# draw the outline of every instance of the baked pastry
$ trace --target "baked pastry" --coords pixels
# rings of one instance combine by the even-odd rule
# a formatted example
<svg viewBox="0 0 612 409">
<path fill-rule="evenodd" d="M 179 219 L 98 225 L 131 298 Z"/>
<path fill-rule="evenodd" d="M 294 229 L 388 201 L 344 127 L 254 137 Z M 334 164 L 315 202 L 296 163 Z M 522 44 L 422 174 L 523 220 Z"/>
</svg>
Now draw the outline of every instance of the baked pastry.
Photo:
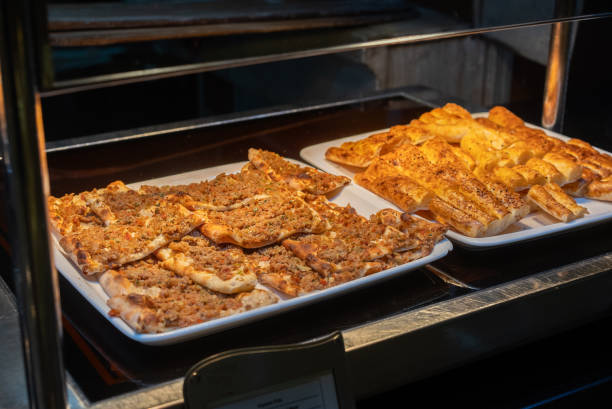
<svg viewBox="0 0 612 409">
<path fill-rule="evenodd" d="M 431 145 L 444 142 L 431 140 L 422 145 L 422 150 L 416 147 L 406 145 L 391 154 L 384 155 L 382 158 L 395 167 L 398 171 L 414 180 L 433 193 L 448 205 L 443 205 L 437 202 L 432 209 L 433 199 L 430 203 L 430 210 L 437 213 L 433 208 L 450 210 L 448 206 L 461 212 L 461 217 L 443 218 L 442 220 L 460 230 L 465 227 L 465 223 L 453 224 L 453 220 L 463 220 L 465 216 L 485 226 L 485 231 L 489 234 L 496 234 L 506 228 L 510 217 L 508 210 L 499 202 L 491 192 L 474 177 L 472 173 L 461 167 L 461 161 L 452 154 L 452 150 L 447 149 L 443 152 L 439 152 Z M 475 231 L 481 232 L 481 229 L 470 229 L 461 231 L 472 235 Z M 432 163 L 424 154 L 428 153 L 430 158 L 438 163 Z"/>
<path fill-rule="evenodd" d="M 385 255 L 414 248 L 418 243 L 413 239 L 393 227 L 369 221 L 356 213 L 351 206 L 342 207 L 331 204 L 323 198 L 316 198 L 312 203 L 313 207 L 326 219 L 330 222 L 331 228 L 323 234 L 303 236 L 285 240 L 282 244 L 313 269 L 321 273 L 326 274 L 348 271 L 360 277 L 380 271 L 383 265 L 375 261 Z"/>
<path fill-rule="evenodd" d="M 393 166 L 381 159 L 376 159 L 364 172 L 355 174 L 354 178 L 356 183 L 388 200 L 406 212 L 415 212 L 419 210 L 426 210 L 430 201 L 433 197 L 433 193 L 418 184 L 408 177 L 399 174 Z"/>
<path fill-rule="evenodd" d="M 61 246 L 75 264 L 87 275 L 102 272 L 143 258 L 172 241 L 179 239 L 203 223 L 204 219 L 199 215 L 188 210 L 180 204 L 169 200 L 161 199 L 152 206 L 140 210 L 138 214 L 131 214 L 129 219 L 119 219 L 114 213 L 108 216 L 107 220 L 121 220 L 107 225 L 93 225 L 81 230 L 64 235 L 59 242 Z"/>
<path fill-rule="evenodd" d="M 378 156 L 384 146 L 393 136 L 393 132 L 385 132 L 371 135 L 358 141 L 351 141 L 343 143 L 340 147 L 330 147 L 325 153 L 326 159 L 342 164 L 357 167 L 364 168 L 370 165 L 374 159 Z"/>
<path fill-rule="evenodd" d="M 193 282 L 188 278 L 163 268 L 152 258 L 125 266 L 120 269 L 106 271 L 99 279 L 101 285 L 110 298 L 107 303 L 110 308 L 109 315 L 121 317 L 131 328 L 140 333 L 159 333 L 208 321 L 214 319 L 276 303 L 279 298 L 263 288 L 231 295 L 220 294 L 209 290 Z"/>
<path fill-rule="evenodd" d="M 167 247 L 158 250 L 154 253 L 161 261 L 161 266 L 180 275 L 188 277 L 196 283 L 214 291 L 225 294 L 231 294 L 253 290 L 258 282 L 255 273 L 255 268 L 241 248 L 231 245 L 216 245 L 206 238 L 199 235 L 186 235 L 182 240 L 170 243 Z"/>
<path fill-rule="evenodd" d="M 547 213 L 556 218 L 564 222 L 568 222 L 575 219 L 583 216 L 588 211 L 584 207 L 577 205 L 573 199 L 564 192 L 558 185 L 552 183 L 548 183 L 544 186 L 538 185 L 533 186 L 529 191 L 527 195 L 531 201 Z"/>
<path fill-rule="evenodd" d="M 204 210 L 225 211 L 234 209 L 244 206 L 250 201 L 264 198 L 278 191 L 287 191 L 285 187 L 273 181 L 264 173 L 253 167 L 245 167 L 241 172 L 229 174 L 222 173 L 212 179 L 186 185 L 160 186 L 162 187 L 143 185 L 138 189 L 141 194 L 163 196 L 173 194 L 177 195 L 186 194 L 193 200 L 182 203 L 191 210 L 198 211 Z"/>
<path fill-rule="evenodd" d="M 294 234 L 301 233 L 321 233 L 329 227 L 325 221 L 301 198 L 295 194 L 286 194 L 276 194 L 250 201 L 241 207 L 226 211 L 213 211 L 207 212 L 205 221 L 199 228 L 201 233 L 216 243 L 230 243 L 245 248 L 256 248 L 266 246 L 280 241 Z"/>
<path fill-rule="evenodd" d="M 56 234 L 63 235 L 83 230 L 93 226 L 103 226 L 102 220 L 96 215 L 79 194 L 69 194 L 58 198 L 49 195 L 47 202 L 50 221 L 52 229 Z"/>
<path fill-rule="evenodd" d="M 313 194 L 327 194 L 349 183 L 350 179 L 344 176 L 338 176 L 323 172 L 310 167 L 304 167 L 290 162 L 275 153 L 259 149 L 250 148 L 248 152 L 249 161 L 258 169 L 267 174 L 272 180 L 286 183 L 290 187 L 293 189 Z"/>
</svg>

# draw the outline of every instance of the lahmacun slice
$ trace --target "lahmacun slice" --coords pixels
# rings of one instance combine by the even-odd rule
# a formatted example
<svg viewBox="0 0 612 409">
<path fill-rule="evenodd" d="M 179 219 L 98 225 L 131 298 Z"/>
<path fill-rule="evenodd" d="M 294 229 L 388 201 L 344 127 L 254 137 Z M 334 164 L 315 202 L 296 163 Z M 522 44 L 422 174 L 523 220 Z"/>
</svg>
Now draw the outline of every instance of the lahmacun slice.
<svg viewBox="0 0 612 409">
<path fill-rule="evenodd" d="M 358 277 L 350 271 L 345 271 L 326 274 L 319 273 L 307 265 L 303 260 L 296 256 L 289 250 L 281 245 L 273 245 L 258 250 L 251 255 L 258 268 L 257 271 L 259 282 L 276 290 L 290 297 L 295 297 L 350 281 Z"/>
<path fill-rule="evenodd" d="M 58 198 L 51 196 L 48 197 L 48 209 L 51 226 L 55 232 L 63 236 L 72 232 L 80 231 L 88 228 L 92 226 L 101 226 L 103 222 L 89 207 L 80 195 L 76 194 L 69 194 Z"/>
<path fill-rule="evenodd" d="M 96 273 L 144 258 L 171 241 L 179 239 L 203 223 L 204 219 L 201 215 L 191 212 L 180 204 L 162 200 L 151 207 L 140 211 L 140 215 L 131 219 L 130 224 L 115 223 L 105 226 L 92 226 L 87 229 L 68 234 L 60 239 L 60 245 L 74 263 L 81 269 L 84 274 L 90 275 Z"/>
<path fill-rule="evenodd" d="M 278 302 L 278 298 L 269 291 L 259 289 L 232 295 L 227 295 L 211 291 L 172 271 L 165 269 L 151 257 L 125 266 L 117 270 L 110 270 L 101 275 L 100 282 L 104 290 L 110 297 L 106 304 L 111 308 L 110 315 L 120 317 L 134 330 L 139 333 L 160 333 L 205 322 Z"/>
<path fill-rule="evenodd" d="M 427 221 L 418 217 L 391 209 L 383 209 L 370 217 L 370 220 L 386 225 L 394 227 L 406 234 L 418 240 L 418 244 L 415 248 L 400 252 L 394 252 L 383 257 L 382 262 L 385 263 L 385 269 L 390 268 L 416 260 L 431 254 L 434 248 L 436 243 L 442 239 L 448 228 L 446 225 Z"/>
<path fill-rule="evenodd" d="M 344 271 L 351 272 L 359 277 L 381 271 L 382 265 L 376 260 L 395 251 L 407 250 L 416 246 L 414 240 L 393 227 L 370 221 L 357 214 L 353 208 L 349 206 L 343 207 L 334 205 L 319 197 L 312 201 L 311 205 L 325 218 L 330 222 L 332 228 L 323 234 L 313 235 L 306 235 L 297 238 L 284 240 L 282 244 L 313 269 L 324 274 L 336 273 Z"/>
<path fill-rule="evenodd" d="M 226 294 L 232 294 L 253 290 L 258 282 L 254 271 L 254 267 L 241 248 L 231 245 L 219 246 L 202 236 L 187 235 L 179 241 L 170 243 L 167 247 L 157 250 L 154 254 L 162 261 L 161 266 L 189 278 L 193 281 L 211 290 Z"/>
<path fill-rule="evenodd" d="M 435 244 L 441 240 L 449 227 L 441 223 L 431 222 L 415 216 L 392 209 L 383 209 L 369 217 L 371 221 L 394 227 L 405 234 L 415 238 L 419 241 L 419 246 L 423 243 L 431 243 Z"/>
<path fill-rule="evenodd" d="M 338 176 L 317 170 L 311 167 L 305 167 L 289 162 L 276 153 L 254 148 L 250 148 L 248 152 L 249 161 L 260 170 L 264 172 L 273 180 L 285 183 L 293 189 L 315 194 L 326 194 L 350 183 L 350 179 L 344 176 Z"/>
<path fill-rule="evenodd" d="M 161 196 L 171 194 L 186 194 L 193 200 L 185 204 L 190 210 L 226 211 L 236 209 L 245 205 L 250 201 L 264 198 L 279 191 L 286 190 L 283 186 L 273 181 L 264 173 L 256 169 L 247 168 L 240 172 L 229 174 L 222 173 L 210 180 L 184 185 L 161 186 L 161 187 L 142 185 L 139 191 L 144 194 L 157 194 Z"/>
<path fill-rule="evenodd" d="M 200 228 L 200 232 L 216 243 L 230 243 L 245 248 L 258 248 L 278 242 L 294 234 L 301 233 L 321 233 L 328 228 L 327 223 L 302 199 L 294 194 L 279 194 L 260 199 L 249 201 L 245 206 L 225 212 L 208 212 L 206 221 Z"/>
<path fill-rule="evenodd" d="M 142 195 L 136 191 L 127 187 L 122 181 L 115 181 L 103 188 L 85 192 L 80 195 L 94 213 L 107 225 L 118 223 L 125 223 L 130 222 L 133 217 L 138 215 L 139 211 L 153 205 L 161 199 L 158 196 Z"/>
</svg>

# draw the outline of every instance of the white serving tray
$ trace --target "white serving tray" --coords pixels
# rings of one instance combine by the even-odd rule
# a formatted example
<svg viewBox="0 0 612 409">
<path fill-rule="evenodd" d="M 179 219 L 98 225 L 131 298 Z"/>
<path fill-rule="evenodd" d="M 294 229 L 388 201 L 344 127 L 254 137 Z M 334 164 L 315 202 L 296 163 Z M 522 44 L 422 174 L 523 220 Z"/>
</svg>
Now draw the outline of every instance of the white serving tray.
<svg viewBox="0 0 612 409">
<path fill-rule="evenodd" d="M 95 278 L 88 278 L 65 256 L 57 242 L 54 243 L 54 258 L 56 267 L 60 272 L 77 290 L 89 302 L 113 325 L 122 333 L 133 340 L 147 345 L 165 345 L 177 343 L 217 332 L 268 317 L 357 289 L 365 287 L 380 281 L 406 273 L 443 257 L 452 249 L 452 244 L 445 238 L 436 245 L 431 254 L 424 258 L 349 282 L 294 298 L 288 298 L 273 290 L 279 297 L 278 303 L 249 311 L 160 334 L 140 334 L 131 329 L 120 317 L 111 317 L 106 302 L 109 298 Z M 220 173 L 236 173 L 248 162 L 239 162 L 131 184 L 127 186 L 137 189 L 141 184 L 158 185 L 186 184 L 216 177 Z M 385 201 L 377 197 L 373 202 L 366 197 L 358 186 L 350 185 L 343 188 L 331 201 L 341 205 L 351 204 L 359 214 L 367 217 L 384 207 Z"/>
<path fill-rule="evenodd" d="M 567 223 L 560 222 L 541 211 L 534 212 L 511 226 L 504 233 L 489 237 L 474 238 L 449 230 L 446 235 L 452 240 L 461 246 L 476 249 L 483 249 L 502 246 L 560 233 L 595 224 L 612 219 L 612 203 L 584 198 L 575 198 L 578 204 L 587 208 L 590 213 L 585 216 Z M 330 173 L 347 176 L 351 178 L 361 169 L 342 165 L 325 159 L 325 153 L 328 148 L 336 146 L 348 141 L 356 141 L 373 134 L 388 131 L 388 128 L 372 131 L 310 146 L 301 150 L 300 155 L 303 159 L 315 166 Z M 365 201 L 383 201 L 382 207 L 399 208 L 366 189 L 352 183 L 351 185 L 362 190 L 361 195 Z M 565 141 L 571 138 L 534 125 L 526 123 L 530 127 L 543 130 L 549 135 Z M 475 118 L 486 117 L 488 112 L 472 114 Z M 611 154 L 601 149 L 597 149 L 604 153 Z"/>
</svg>

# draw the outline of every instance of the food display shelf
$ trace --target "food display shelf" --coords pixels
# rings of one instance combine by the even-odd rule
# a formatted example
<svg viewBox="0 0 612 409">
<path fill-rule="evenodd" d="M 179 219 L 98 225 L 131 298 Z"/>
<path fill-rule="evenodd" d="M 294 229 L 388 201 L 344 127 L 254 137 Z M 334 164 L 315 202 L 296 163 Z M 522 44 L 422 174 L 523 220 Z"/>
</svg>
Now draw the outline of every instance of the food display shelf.
<svg viewBox="0 0 612 409">
<path fill-rule="evenodd" d="M 609 314 L 612 308 L 612 252 L 611 222 L 502 248 L 477 251 L 458 247 L 440 260 L 415 271 L 359 290 L 259 321 L 175 345 L 161 346 L 142 345 L 124 336 L 97 312 L 67 281 L 60 277 L 64 335 L 63 347 L 68 377 L 69 401 L 72 407 L 171 407 L 182 403 L 182 380 L 185 373 L 196 362 L 218 352 L 241 347 L 302 342 L 340 330 L 344 338 L 347 361 L 357 399 L 361 399 L 542 337 L 549 336 Z M 434 106 L 449 101 L 429 89 L 413 88 L 378 94 L 369 98 L 285 110 L 282 114 L 242 116 L 190 127 L 158 129 L 145 138 L 132 138 L 112 143 L 99 143 L 49 152 L 48 161 L 52 194 L 57 195 L 89 189 L 120 179 L 128 183 L 246 160 L 247 148 L 254 147 L 270 150 L 292 159 L 298 159 L 301 148 L 322 142 L 407 122 Z"/>
</svg>

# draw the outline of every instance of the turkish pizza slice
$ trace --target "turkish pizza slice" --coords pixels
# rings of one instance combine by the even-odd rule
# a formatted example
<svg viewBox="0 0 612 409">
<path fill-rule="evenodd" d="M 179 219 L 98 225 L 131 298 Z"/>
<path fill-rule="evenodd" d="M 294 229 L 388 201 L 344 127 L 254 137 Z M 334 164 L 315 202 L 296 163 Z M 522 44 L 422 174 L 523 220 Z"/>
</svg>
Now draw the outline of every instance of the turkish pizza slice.
<svg viewBox="0 0 612 409">
<path fill-rule="evenodd" d="M 124 266 L 119 269 L 109 270 L 100 276 L 99 282 L 110 298 L 107 303 L 110 308 L 109 315 L 120 317 L 137 333 L 158 333 L 189 326 L 276 303 L 279 299 L 268 290 L 258 289 L 228 295 L 212 291 L 195 283 L 189 278 L 164 268 L 153 257 Z"/>
<path fill-rule="evenodd" d="M 102 226 L 103 222 L 89 207 L 81 195 L 75 194 L 68 194 L 58 198 L 51 196 L 48 197 L 48 209 L 50 221 L 53 230 L 60 235 L 65 235 L 74 232 L 81 231 L 93 226 Z"/>
<path fill-rule="evenodd" d="M 301 233 L 321 233 L 327 229 L 328 225 L 315 210 L 294 192 L 293 194 L 277 194 L 250 201 L 242 207 L 228 211 L 220 212 L 207 212 L 206 221 L 200 228 L 200 232 L 216 243 L 230 243 L 245 248 L 257 248 L 278 242 L 294 234 Z"/>
<path fill-rule="evenodd" d="M 137 213 L 132 214 L 126 219 L 114 217 L 115 221 L 107 225 L 93 225 L 88 228 L 66 234 L 60 240 L 60 245 L 76 265 L 87 275 L 102 272 L 108 269 L 141 259 L 170 242 L 179 239 L 193 230 L 204 222 L 204 217 L 190 211 L 177 202 L 161 199 L 148 208 L 139 209 Z M 112 216 L 106 220 L 114 220 Z"/>
<path fill-rule="evenodd" d="M 183 276 L 189 277 L 193 281 L 211 290 L 226 294 L 231 294 L 253 290 L 258 282 L 254 267 L 251 261 L 240 248 L 230 244 L 226 245 L 218 245 L 196 232 L 195 234 L 185 236 L 179 241 L 170 243 L 167 247 L 157 250 L 155 254 L 162 261 L 161 266 Z"/>
<path fill-rule="evenodd" d="M 336 273 L 346 271 L 353 273 L 357 278 L 380 271 L 383 267 L 379 259 L 391 253 L 405 251 L 415 247 L 417 243 L 411 238 L 397 229 L 377 222 L 372 222 L 357 214 L 351 206 L 341 207 L 328 202 L 320 196 L 312 201 L 312 205 L 322 216 L 330 222 L 331 228 L 323 234 L 313 235 L 304 235 L 300 237 L 284 240 L 282 244 L 313 269 L 323 274 Z"/>
<path fill-rule="evenodd" d="M 273 180 L 285 183 L 293 189 L 313 194 L 326 194 L 350 183 L 350 178 L 334 175 L 308 167 L 304 167 L 286 160 L 279 155 L 275 153 L 259 149 L 250 148 L 248 152 L 249 161 L 258 169 L 264 172 Z"/>
<path fill-rule="evenodd" d="M 198 211 L 202 210 L 219 211 L 227 211 L 239 208 L 251 201 L 265 198 L 282 190 L 287 190 L 284 186 L 273 181 L 264 173 L 254 168 L 245 168 L 241 172 L 229 174 L 221 173 L 213 179 L 185 185 L 173 185 L 160 187 L 144 185 L 138 190 L 143 194 L 156 194 L 160 196 L 172 194 L 186 194 L 193 200 L 185 204 L 190 210 Z"/>
<path fill-rule="evenodd" d="M 371 221 L 394 227 L 418 242 L 418 245 L 411 249 L 401 252 L 394 252 L 384 257 L 385 268 L 390 268 L 416 260 L 427 256 L 433 251 L 435 244 L 443 238 L 448 228 L 446 225 L 427 221 L 421 218 L 406 213 L 402 213 L 392 209 L 383 209 L 370 217 Z"/>
<path fill-rule="evenodd" d="M 358 278 L 353 271 L 332 271 L 323 273 L 314 270 L 303 260 L 282 245 L 276 244 L 259 249 L 250 255 L 255 264 L 259 282 L 280 292 L 287 296 L 292 297 L 300 296 L 318 290 L 322 290 Z"/>
</svg>

